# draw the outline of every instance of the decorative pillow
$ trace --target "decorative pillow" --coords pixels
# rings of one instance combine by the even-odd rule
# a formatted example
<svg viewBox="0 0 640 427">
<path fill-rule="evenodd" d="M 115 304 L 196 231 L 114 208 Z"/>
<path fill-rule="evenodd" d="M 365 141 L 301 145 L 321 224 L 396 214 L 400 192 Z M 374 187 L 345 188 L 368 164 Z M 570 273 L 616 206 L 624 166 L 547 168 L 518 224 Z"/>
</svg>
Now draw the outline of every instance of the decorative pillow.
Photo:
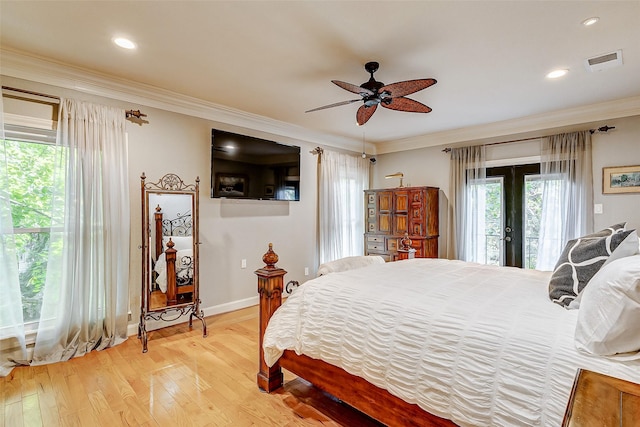
<svg viewBox="0 0 640 427">
<path fill-rule="evenodd" d="M 381 256 L 355 256 L 347 257 L 321 264 L 318 269 L 317 276 L 325 275 L 332 272 L 346 271 L 348 270 L 365 267 L 372 264 L 384 264 L 385 262 Z"/>
<path fill-rule="evenodd" d="M 640 351 L 640 283 L 640 254 L 613 261 L 596 273 L 582 294 L 582 300 L 575 331 L 575 344 L 579 350 L 593 354 L 606 356 Z"/>
<path fill-rule="evenodd" d="M 569 241 L 565 247 L 553 271 L 549 285 L 549 294 L 552 301 L 563 306 L 568 306 L 577 296 L 595 274 L 604 264 L 614 251 L 631 233 L 635 233 L 635 230 L 618 230 L 611 234 L 600 237 L 590 235 Z M 631 252 L 630 255 L 636 252 Z"/>
<path fill-rule="evenodd" d="M 626 222 L 622 222 L 624 223 L 618 223 L 597 232 L 584 236 L 582 237 L 603 237 L 611 235 L 626 230 Z"/>
<path fill-rule="evenodd" d="M 192 236 L 163 236 L 163 249 L 166 250 L 167 248 L 167 242 L 171 239 L 174 245 L 173 249 L 180 251 L 181 250 L 193 249 L 193 241 Z"/>
<path fill-rule="evenodd" d="M 631 256 L 636 254 L 640 254 L 640 240 L 637 233 L 630 233 L 620 244 L 607 259 L 601 268 L 602 269 L 610 263 L 621 258 Z M 569 309 L 579 309 L 582 295 L 584 294 L 585 286 L 575 299 L 566 307 Z"/>
</svg>

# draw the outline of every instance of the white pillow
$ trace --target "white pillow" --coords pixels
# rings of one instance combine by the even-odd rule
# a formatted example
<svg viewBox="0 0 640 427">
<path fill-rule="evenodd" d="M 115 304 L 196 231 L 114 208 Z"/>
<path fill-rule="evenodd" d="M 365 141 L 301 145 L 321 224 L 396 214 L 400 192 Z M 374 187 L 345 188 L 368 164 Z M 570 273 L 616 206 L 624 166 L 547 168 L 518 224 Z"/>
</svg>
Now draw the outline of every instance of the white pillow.
<svg viewBox="0 0 640 427">
<path fill-rule="evenodd" d="M 324 275 L 334 272 L 338 272 L 350 270 L 365 267 L 372 264 L 384 264 L 385 262 L 381 256 L 376 256 L 370 255 L 368 256 L 355 256 L 347 257 L 321 264 L 318 269 L 317 274 L 318 277 Z"/>
<path fill-rule="evenodd" d="M 618 259 L 640 253 L 640 241 L 637 232 L 628 235 L 617 247 L 607 259 L 601 268 L 603 268 L 610 263 Z M 578 295 L 566 308 L 571 310 L 580 308 L 582 296 L 584 292 L 585 287 Z M 587 285 L 592 282 L 590 280 Z"/>
<path fill-rule="evenodd" d="M 640 253 L 640 240 L 636 231 L 628 235 L 616 248 L 612 253 L 610 257 L 607 259 L 603 265 L 603 267 L 617 259 Z"/>
<path fill-rule="evenodd" d="M 592 278 L 582 294 L 575 334 L 575 344 L 578 350 L 596 355 L 607 356 L 624 353 L 640 352 L 640 255 L 634 255 L 615 260 L 600 269 Z"/>
<path fill-rule="evenodd" d="M 193 249 L 193 241 L 192 236 L 163 236 L 163 250 L 166 251 L 167 247 L 167 242 L 171 239 L 174 244 L 173 249 L 180 251 L 181 250 Z"/>
</svg>

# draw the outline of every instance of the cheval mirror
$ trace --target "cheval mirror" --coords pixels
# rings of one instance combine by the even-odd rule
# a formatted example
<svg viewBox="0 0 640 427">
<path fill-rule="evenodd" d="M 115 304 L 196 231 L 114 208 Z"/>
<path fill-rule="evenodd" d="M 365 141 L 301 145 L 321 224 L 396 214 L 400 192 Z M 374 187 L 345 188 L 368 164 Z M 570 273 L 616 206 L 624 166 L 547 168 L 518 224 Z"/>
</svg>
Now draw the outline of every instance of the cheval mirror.
<svg viewBox="0 0 640 427">
<path fill-rule="evenodd" d="M 203 312 L 200 308 L 198 267 L 199 261 L 199 236 L 198 232 L 199 196 L 199 177 L 194 184 L 185 184 L 180 177 L 174 174 L 166 174 L 156 183 L 147 183 L 144 172 L 141 178 L 142 224 L 142 285 L 141 308 L 138 337 L 142 342 L 143 352 L 147 352 L 147 320 L 164 321 L 173 321 L 184 315 L 189 315 L 189 327 L 192 327 L 193 317 L 201 320 L 203 328 L 203 337 L 208 336 Z"/>
</svg>

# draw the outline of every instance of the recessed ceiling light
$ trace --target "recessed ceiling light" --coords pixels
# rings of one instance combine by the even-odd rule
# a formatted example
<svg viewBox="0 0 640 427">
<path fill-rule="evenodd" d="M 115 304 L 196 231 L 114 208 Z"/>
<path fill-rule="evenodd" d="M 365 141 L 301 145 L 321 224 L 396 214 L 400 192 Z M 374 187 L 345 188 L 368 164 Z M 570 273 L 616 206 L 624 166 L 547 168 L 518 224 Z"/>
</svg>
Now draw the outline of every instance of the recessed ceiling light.
<svg viewBox="0 0 640 427">
<path fill-rule="evenodd" d="M 127 49 L 134 49 L 136 48 L 136 44 L 132 41 L 128 39 L 120 37 L 118 37 L 113 39 L 113 42 L 120 47 Z"/>
<path fill-rule="evenodd" d="M 599 17 L 590 17 L 582 22 L 582 25 L 585 26 L 590 26 L 595 24 L 599 21 Z"/>
<path fill-rule="evenodd" d="M 559 78 L 567 74 L 569 70 L 567 69 L 558 69 L 550 72 L 545 76 L 550 79 L 554 79 Z"/>
</svg>

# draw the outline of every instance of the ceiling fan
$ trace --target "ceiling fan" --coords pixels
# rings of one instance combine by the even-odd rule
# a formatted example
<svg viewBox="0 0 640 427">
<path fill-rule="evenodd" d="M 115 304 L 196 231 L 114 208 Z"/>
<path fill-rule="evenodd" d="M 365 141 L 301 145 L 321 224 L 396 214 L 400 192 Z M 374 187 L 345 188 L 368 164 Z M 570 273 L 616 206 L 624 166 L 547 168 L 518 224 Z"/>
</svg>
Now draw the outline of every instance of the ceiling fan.
<svg viewBox="0 0 640 427">
<path fill-rule="evenodd" d="M 405 97 L 405 96 L 419 91 L 435 84 L 437 81 L 431 78 L 411 80 L 394 83 L 387 85 L 374 79 L 373 74 L 379 69 L 379 62 L 369 62 L 365 64 L 365 69 L 371 76 L 368 82 L 363 83 L 359 86 L 352 84 L 336 80 L 331 80 L 334 84 L 350 92 L 359 94 L 361 98 L 336 103 L 320 107 L 305 112 L 311 112 L 348 104 L 360 101 L 365 103 L 357 109 L 356 117 L 358 125 L 364 125 L 371 117 L 379 105 L 392 110 L 411 112 L 428 113 L 432 111 L 431 108 L 417 101 Z"/>
</svg>

